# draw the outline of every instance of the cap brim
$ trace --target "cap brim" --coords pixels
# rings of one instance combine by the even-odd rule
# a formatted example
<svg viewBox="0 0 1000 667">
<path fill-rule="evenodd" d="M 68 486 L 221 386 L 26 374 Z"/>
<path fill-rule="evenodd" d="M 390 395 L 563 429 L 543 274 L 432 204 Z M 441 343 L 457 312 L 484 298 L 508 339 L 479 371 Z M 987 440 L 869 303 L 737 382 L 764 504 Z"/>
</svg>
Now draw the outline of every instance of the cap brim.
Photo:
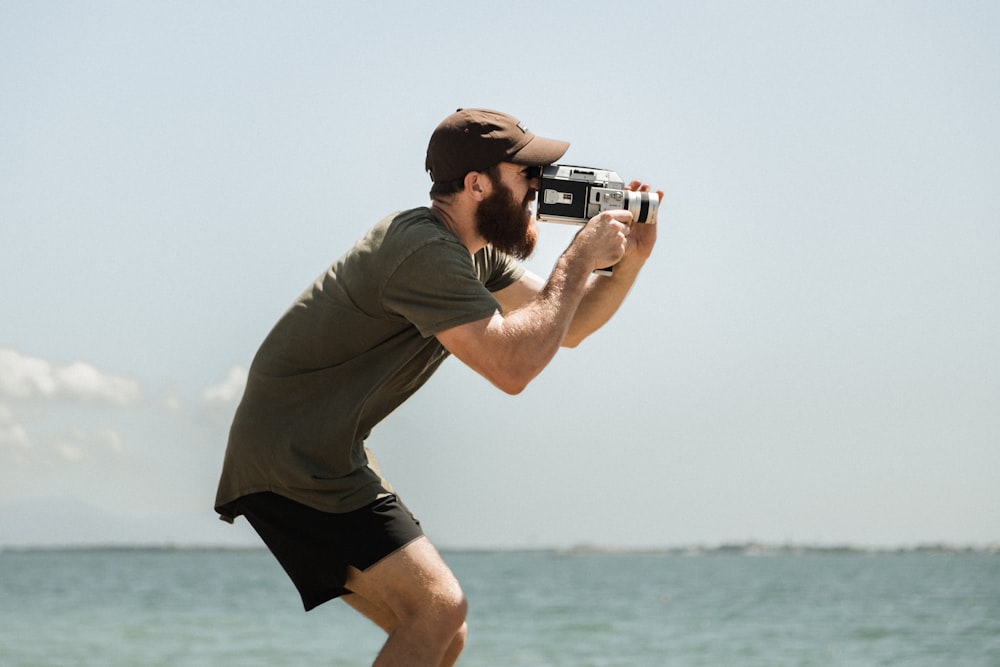
<svg viewBox="0 0 1000 667">
<path fill-rule="evenodd" d="M 562 141 L 535 136 L 511 156 L 507 160 L 513 163 L 534 166 L 545 166 L 553 163 L 564 155 L 570 144 Z"/>
</svg>

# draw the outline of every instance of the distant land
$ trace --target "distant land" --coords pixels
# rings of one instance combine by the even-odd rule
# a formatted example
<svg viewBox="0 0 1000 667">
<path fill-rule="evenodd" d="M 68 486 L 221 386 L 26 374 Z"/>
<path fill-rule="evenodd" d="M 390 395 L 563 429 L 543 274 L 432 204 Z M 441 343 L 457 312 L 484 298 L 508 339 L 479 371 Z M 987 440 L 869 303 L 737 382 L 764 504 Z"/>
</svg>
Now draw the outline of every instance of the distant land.
<svg viewBox="0 0 1000 667">
<path fill-rule="evenodd" d="M 960 546 L 944 544 L 931 544 L 902 547 L 869 547 L 847 546 L 773 545 L 756 543 L 734 544 L 715 546 L 698 546 L 632 549 L 628 548 L 577 547 L 569 548 L 441 548 L 444 553 L 550 553 L 565 557 L 615 555 L 672 556 L 707 556 L 730 555 L 753 557 L 826 555 L 865 556 L 903 555 L 907 554 L 972 555 L 1000 556 L 1000 544 Z M 192 551 L 266 551 L 264 545 L 234 545 L 132 544 L 117 543 L 108 545 L 94 544 L 31 546 L 0 546 L 0 553 L 61 552 L 100 552 L 104 551 L 135 552 Z"/>
<path fill-rule="evenodd" d="M 907 546 L 876 546 L 785 544 L 773 544 L 753 542 L 731 543 L 712 546 L 699 545 L 642 549 L 619 549 L 591 546 L 580 546 L 567 549 L 556 549 L 551 551 L 568 555 L 579 554 L 623 553 L 661 555 L 723 555 L 727 554 L 753 556 L 827 554 L 861 555 L 870 554 L 903 554 L 908 553 L 973 554 L 1000 555 L 1000 543 L 983 545 L 955 545 L 943 543 L 930 543 Z"/>
<path fill-rule="evenodd" d="M 62 498 L 31 501 L 0 508 L 0 551 L 116 549 L 250 549 L 263 548 L 259 539 L 243 520 L 231 525 L 221 522 L 211 508 L 193 514 L 152 518 L 116 515 L 79 502 Z M 1000 555 L 1000 543 L 967 545 L 933 542 L 905 545 L 871 546 L 847 544 L 827 544 L 769 543 L 749 540 L 709 544 L 675 545 L 640 547 L 595 544 L 525 546 L 515 545 L 494 545 L 483 547 L 455 544 L 439 544 L 440 550 L 455 552 L 539 551 L 568 555 L 608 554 L 695 555 L 731 554 L 753 556 L 823 554 L 970 553 Z"/>
</svg>

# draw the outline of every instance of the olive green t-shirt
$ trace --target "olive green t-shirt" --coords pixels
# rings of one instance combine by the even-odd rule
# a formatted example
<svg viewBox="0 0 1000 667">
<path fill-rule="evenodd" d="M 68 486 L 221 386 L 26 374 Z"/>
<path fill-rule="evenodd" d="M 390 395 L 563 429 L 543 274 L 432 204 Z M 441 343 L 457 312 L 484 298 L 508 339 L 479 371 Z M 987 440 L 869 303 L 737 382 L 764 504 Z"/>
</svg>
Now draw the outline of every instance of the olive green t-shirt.
<svg viewBox="0 0 1000 667">
<path fill-rule="evenodd" d="M 514 283 L 525 271 L 516 260 L 489 247 L 474 255 L 425 207 L 391 215 L 375 226 L 306 290 L 270 331 L 251 364 L 245 392 L 232 424 L 215 505 L 222 518 L 231 521 L 237 513 L 232 502 L 247 494 L 269 490 L 326 512 L 350 512 L 392 492 L 364 444 L 373 427 L 422 386 L 448 354 L 434 335 L 452 327 L 488 317 L 501 308 L 491 293 Z"/>
</svg>

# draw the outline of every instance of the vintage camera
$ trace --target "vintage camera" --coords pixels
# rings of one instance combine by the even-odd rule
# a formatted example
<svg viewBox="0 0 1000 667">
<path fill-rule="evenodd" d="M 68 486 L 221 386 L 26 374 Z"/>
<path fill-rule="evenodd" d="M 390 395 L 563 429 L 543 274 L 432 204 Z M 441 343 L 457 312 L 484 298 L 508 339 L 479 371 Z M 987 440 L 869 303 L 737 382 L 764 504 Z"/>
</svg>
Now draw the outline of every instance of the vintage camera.
<svg viewBox="0 0 1000 667">
<path fill-rule="evenodd" d="M 600 212 L 608 210 L 629 210 L 633 215 L 633 220 L 640 223 L 655 224 L 660 197 L 654 192 L 633 192 L 624 188 L 624 183 L 617 173 L 609 170 L 578 166 L 554 164 L 541 168 L 540 187 L 535 217 L 540 221 L 555 222 L 583 225 Z"/>
</svg>

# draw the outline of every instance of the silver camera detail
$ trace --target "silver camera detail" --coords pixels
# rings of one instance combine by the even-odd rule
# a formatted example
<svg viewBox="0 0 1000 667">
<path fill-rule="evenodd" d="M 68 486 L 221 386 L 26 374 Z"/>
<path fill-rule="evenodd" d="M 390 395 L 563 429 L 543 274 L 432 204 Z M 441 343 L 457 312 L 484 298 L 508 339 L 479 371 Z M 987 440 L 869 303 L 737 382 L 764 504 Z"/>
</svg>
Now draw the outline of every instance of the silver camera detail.
<svg viewBox="0 0 1000 667">
<path fill-rule="evenodd" d="M 625 189 L 623 181 L 615 171 L 589 167 L 553 164 L 542 168 L 540 176 L 540 186 L 535 218 L 540 221 L 584 225 L 595 215 L 607 210 L 627 210 L 631 212 L 636 223 L 656 224 L 659 196 L 652 192 L 636 192 Z"/>
</svg>

